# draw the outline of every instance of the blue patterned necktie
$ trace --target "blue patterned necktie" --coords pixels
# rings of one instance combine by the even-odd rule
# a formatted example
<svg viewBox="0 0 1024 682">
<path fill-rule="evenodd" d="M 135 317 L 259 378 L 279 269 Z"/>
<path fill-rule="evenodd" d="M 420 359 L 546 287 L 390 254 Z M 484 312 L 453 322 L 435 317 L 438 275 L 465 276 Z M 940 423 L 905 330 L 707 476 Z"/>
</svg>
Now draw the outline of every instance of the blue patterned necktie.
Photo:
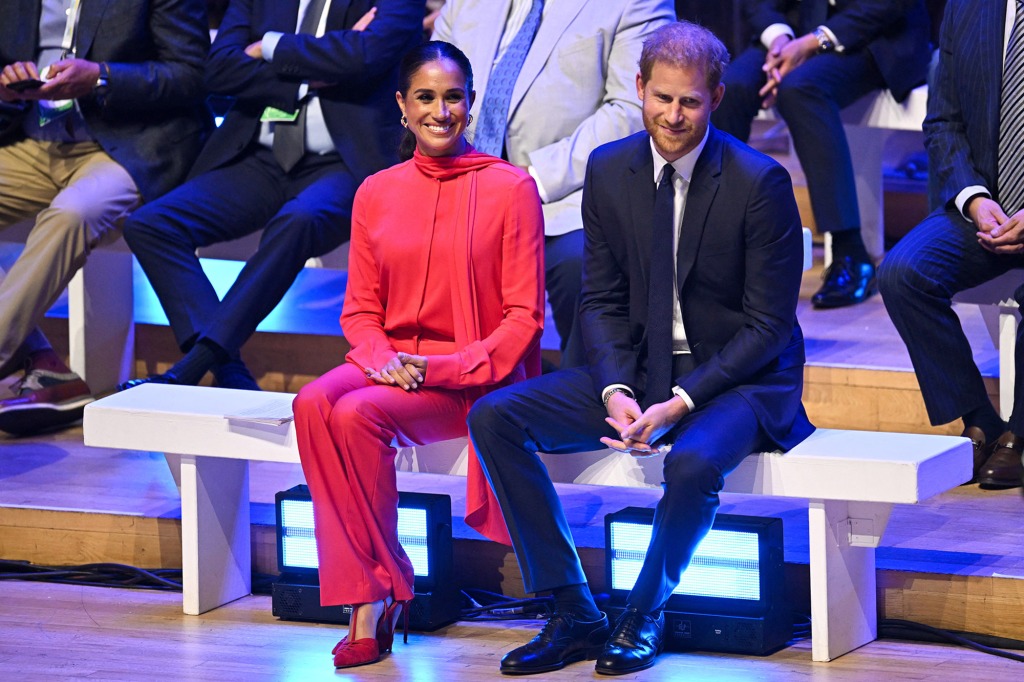
<svg viewBox="0 0 1024 682">
<path fill-rule="evenodd" d="M 1024 208 L 1024 0 L 1017 0 L 1015 17 L 1006 53 L 1002 77 L 997 166 L 998 197 L 1000 206 L 1008 216 Z"/>
<path fill-rule="evenodd" d="M 508 46 L 505 53 L 490 75 L 480 111 L 480 119 L 476 127 L 473 145 L 479 151 L 496 156 L 502 156 L 509 109 L 513 90 L 520 71 L 531 46 L 540 22 L 544 0 L 533 0 L 530 10 L 522 26 Z"/>
<path fill-rule="evenodd" d="M 675 223 L 673 214 L 675 193 L 673 182 L 674 168 L 671 164 L 665 163 L 656 193 L 652 231 L 650 273 L 648 288 L 647 351 L 647 377 L 643 405 L 645 409 L 652 404 L 669 399 L 673 376 L 673 341 L 672 337 L 673 315 L 673 295 L 676 255 L 674 244 Z"/>
</svg>

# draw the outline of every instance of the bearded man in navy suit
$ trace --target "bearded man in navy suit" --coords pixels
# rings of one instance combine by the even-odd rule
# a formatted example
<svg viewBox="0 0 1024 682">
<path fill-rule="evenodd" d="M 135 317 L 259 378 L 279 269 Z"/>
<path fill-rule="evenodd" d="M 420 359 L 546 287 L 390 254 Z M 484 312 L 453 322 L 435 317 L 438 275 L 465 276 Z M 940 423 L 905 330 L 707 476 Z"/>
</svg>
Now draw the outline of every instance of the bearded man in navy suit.
<svg viewBox="0 0 1024 682">
<path fill-rule="evenodd" d="M 695 550 L 712 525 L 725 476 L 751 451 L 793 447 L 813 431 L 801 403 L 804 345 L 795 313 L 802 268 L 801 226 L 788 173 L 775 162 L 708 124 L 724 93 L 721 76 L 728 61 L 727 49 L 708 30 L 686 22 L 676 22 L 655 30 L 645 41 L 636 80 L 646 131 L 597 148 L 587 167 L 583 199 L 585 246 L 580 320 L 588 367 L 564 370 L 494 392 L 477 402 L 469 416 L 470 433 L 501 507 L 528 592 L 553 590 L 557 610 L 538 637 L 506 655 L 500 669 L 509 674 L 544 672 L 596 655 L 598 673 L 623 674 L 650 667 L 661 649 L 664 625 L 663 608 Z M 556 492 L 536 452 L 565 453 L 595 450 L 600 443 L 640 457 L 664 451 L 665 492 L 656 511 L 652 540 L 625 612 L 613 629 L 594 604 Z"/>
</svg>

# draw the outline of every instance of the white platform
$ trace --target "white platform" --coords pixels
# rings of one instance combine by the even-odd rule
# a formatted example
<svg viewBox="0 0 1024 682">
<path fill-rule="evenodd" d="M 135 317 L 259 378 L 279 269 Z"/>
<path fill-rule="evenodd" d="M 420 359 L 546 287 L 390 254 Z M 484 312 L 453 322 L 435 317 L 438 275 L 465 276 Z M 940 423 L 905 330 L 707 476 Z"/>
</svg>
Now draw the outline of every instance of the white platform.
<svg viewBox="0 0 1024 682">
<path fill-rule="evenodd" d="M 877 638 L 874 550 L 882 535 L 893 503 L 916 503 L 970 479 L 973 453 L 965 438 L 820 429 L 789 453 L 753 453 L 726 480 L 725 491 L 809 499 L 809 516 L 813 660 L 828 661 Z M 287 407 L 293 395 L 149 384 L 90 403 L 85 412 L 84 437 L 85 445 L 167 453 L 182 494 L 184 612 L 197 615 L 250 593 L 251 564 L 249 525 L 248 461 L 299 462 L 293 422 L 273 427 L 230 420 L 224 417 L 270 403 Z M 544 456 L 553 480 L 586 484 L 647 487 L 661 485 L 661 458 L 640 459 L 607 450 L 576 455 Z M 465 475 L 467 454 L 464 438 L 424 447 L 400 450 L 396 465 L 400 470 Z"/>
</svg>

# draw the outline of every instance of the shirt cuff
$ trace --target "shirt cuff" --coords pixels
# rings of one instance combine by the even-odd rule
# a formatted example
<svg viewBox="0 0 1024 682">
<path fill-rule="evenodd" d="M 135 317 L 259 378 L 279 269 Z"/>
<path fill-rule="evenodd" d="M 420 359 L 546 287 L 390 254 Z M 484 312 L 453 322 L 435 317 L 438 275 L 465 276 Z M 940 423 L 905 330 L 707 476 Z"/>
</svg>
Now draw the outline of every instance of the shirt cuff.
<svg viewBox="0 0 1024 682">
<path fill-rule="evenodd" d="M 549 203 L 549 198 L 545 190 L 539 174 L 535 170 L 534 166 L 531 165 L 526 168 L 528 172 L 534 180 L 540 197 L 543 204 Z"/>
<path fill-rule="evenodd" d="M 991 199 L 991 194 L 984 186 L 969 186 L 960 192 L 955 198 L 955 205 L 960 213 L 968 222 L 972 222 L 971 218 L 965 211 L 967 201 L 971 198 L 977 195 L 982 195 Z"/>
<path fill-rule="evenodd" d="M 676 386 L 672 388 L 673 394 L 681 398 L 687 405 L 690 411 L 692 411 L 695 409 L 695 405 L 691 398 L 682 388 Z"/>
<path fill-rule="evenodd" d="M 770 49 L 772 42 L 781 35 L 789 35 L 791 39 L 795 36 L 791 27 L 783 23 L 777 23 L 769 26 L 761 33 L 760 40 L 765 49 Z"/>
<path fill-rule="evenodd" d="M 834 44 L 834 48 L 836 52 L 843 52 L 845 48 L 832 31 L 826 26 L 822 25 L 817 28 L 822 30 Z"/>
<path fill-rule="evenodd" d="M 267 62 L 272 62 L 274 53 L 280 39 L 284 34 L 280 32 L 269 31 L 264 34 L 262 41 L 262 47 L 263 59 Z"/>
<path fill-rule="evenodd" d="M 631 398 L 635 399 L 635 395 L 632 389 L 628 385 L 622 384 L 611 384 L 604 388 L 601 394 L 602 403 L 606 403 L 610 392 L 615 389 L 620 389 L 627 393 Z"/>
</svg>

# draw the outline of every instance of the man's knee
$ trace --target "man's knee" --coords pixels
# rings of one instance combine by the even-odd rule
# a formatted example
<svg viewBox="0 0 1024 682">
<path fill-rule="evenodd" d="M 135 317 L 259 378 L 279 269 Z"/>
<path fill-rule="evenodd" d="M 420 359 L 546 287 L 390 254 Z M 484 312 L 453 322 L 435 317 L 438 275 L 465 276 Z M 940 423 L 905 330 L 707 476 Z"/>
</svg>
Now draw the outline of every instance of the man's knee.
<svg viewBox="0 0 1024 682">
<path fill-rule="evenodd" d="M 123 229 L 124 239 L 131 249 L 135 250 L 137 246 L 156 245 L 164 245 L 182 240 L 183 232 L 171 228 L 173 222 L 168 219 L 167 208 L 162 202 L 158 201 L 154 203 L 144 205 L 135 211 L 126 219 Z"/>
<path fill-rule="evenodd" d="M 824 88 L 812 78 L 804 75 L 798 68 L 786 76 L 778 85 L 776 105 L 783 118 L 790 116 L 801 116 L 809 102 L 822 100 L 828 96 Z"/>
<path fill-rule="evenodd" d="M 671 490 L 687 490 L 707 494 L 717 493 L 724 486 L 724 478 L 718 465 L 700 448 L 682 446 L 675 448 L 666 456 L 664 466 L 664 481 Z"/>
<path fill-rule="evenodd" d="M 504 404 L 498 395 L 501 391 L 494 391 L 483 396 L 475 401 L 467 416 L 467 424 L 470 432 L 474 437 L 479 434 L 492 433 L 500 423 L 504 421 Z"/>
<path fill-rule="evenodd" d="M 897 245 L 886 257 L 878 268 L 877 275 L 877 283 L 884 298 L 891 300 L 895 298 L 902 298 L 917 292 L 925 291 L 928 287 L 928 278 L 921 273 L 919 259 L 911 249 Z"/>
</svg>

